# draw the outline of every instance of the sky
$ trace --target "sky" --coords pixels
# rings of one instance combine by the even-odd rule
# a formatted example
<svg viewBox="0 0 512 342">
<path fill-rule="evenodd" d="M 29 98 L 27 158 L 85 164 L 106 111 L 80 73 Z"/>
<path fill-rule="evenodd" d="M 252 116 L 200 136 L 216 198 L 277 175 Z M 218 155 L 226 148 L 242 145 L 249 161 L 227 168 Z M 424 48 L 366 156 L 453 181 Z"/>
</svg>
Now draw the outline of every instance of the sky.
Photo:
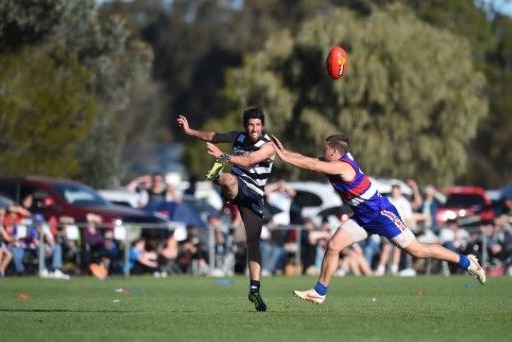
<svg viewBox="0 0 512 342">
<path fill-rule="evenodd" d="M 487 2 L 493 1 L 496 5 L 496 8 L 502 13 L 512 17 L 512 1 L 508 0 L 484 0 Z"/>
</svg>

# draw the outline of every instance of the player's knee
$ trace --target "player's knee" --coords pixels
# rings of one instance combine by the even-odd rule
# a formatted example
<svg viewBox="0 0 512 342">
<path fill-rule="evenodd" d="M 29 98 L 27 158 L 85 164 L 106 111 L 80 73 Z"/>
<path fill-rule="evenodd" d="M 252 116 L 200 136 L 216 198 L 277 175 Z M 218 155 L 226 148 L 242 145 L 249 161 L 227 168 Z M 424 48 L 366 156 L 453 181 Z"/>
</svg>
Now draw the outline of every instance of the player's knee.
<svg viewBox="0 0 512 342">
<path fill-rule="evenodd" d="M 419 243 L 415 243 L 408 246 L 407 245 L 406 251 L 414 257 L 419 258 L 423 258 L 428 257 L 428 254 L 426 249 L 425 246 Z"/>
<path fill-rule="evenodd" d="M 230 187 L 236 186 L 238 182 L 236 176 L 232 175 L 234 174 L 226 173 L 224 173 L 220 175 L 219 182 L 222 186 L 223 185 Z"/>
<path fill-rule="evenodd" d="M 334 239 L 330 239 L 327 244 L 327 252 L 340 253 L 343 248 L 342 244 Z"/>
</svg>

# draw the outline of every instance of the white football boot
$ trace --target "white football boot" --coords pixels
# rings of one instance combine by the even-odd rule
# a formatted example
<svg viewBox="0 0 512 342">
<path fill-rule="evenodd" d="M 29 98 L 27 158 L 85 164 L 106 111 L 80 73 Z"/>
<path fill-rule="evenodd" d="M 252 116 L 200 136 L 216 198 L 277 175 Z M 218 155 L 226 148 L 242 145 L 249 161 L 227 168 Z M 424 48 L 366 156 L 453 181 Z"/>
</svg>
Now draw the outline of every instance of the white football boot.
<svg viewBox="0 0 512 342">
<path fill-rule="evenodd" d="M 468 273 L 473 276 L 483 285 L 485 284 L 486 280 L 486 276 L 485 271 L 478 262 L 478 260 L 476 256 L 471 254 L 467 256 L 470 261 L 470 264 L 467 269 Z"/>
<path fill-rule="evenodd" d="M 313 289 L 308 289 L 310 290 L 302 291 L 296 291 L 298 290 L 293 291 L 294 295 L 301 299 L 309 301 L 316 304 L 322 304 L 324 301 L 326 297 L 325 295 L 320 295 Z"/>
</svg>

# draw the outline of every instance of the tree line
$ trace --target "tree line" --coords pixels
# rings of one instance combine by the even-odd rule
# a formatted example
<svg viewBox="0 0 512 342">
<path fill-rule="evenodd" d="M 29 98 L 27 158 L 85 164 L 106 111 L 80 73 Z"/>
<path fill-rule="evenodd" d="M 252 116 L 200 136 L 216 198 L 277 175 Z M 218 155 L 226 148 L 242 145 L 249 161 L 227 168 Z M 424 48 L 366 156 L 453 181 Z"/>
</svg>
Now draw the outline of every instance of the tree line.
<svg viewBox="0 0 512 342">
<path fill-rule="evenodd" d="M 325 135 L 344 132 L 350 136 L 355 154 L 371 175 L 407 178 L 443 185 L 461 183 L 498 187 L 512 180 L 512 154 L 508 153 L 512 124 L 509 119 L 512 108 L 512 20 L 494 11 L 493 2 L 457 0 L 449 1 L 385 0 L 309 1 L 273 0 L 217 1 L 195 0 L 109 1 L 99 7 L 95 1 L 48 0 L 26 1 L 4 0 L 0 5 L 0 128 L 1 135 L 0 174 L 34 173 L 76 178 L 98 187 L 115 186 L 129 177 L 129 161 L 122 152 L 130 146 L 148 146 L 171 142 L 183 142 L 186 147 L 183 159 L 191 172 L 201 175 L 211 160 L 202 144 L 188 140 L 175 128 L 175 116 L 180 113 L 187 114 L 193 127 L 222 131 L 241 128 L 241 110 L 248 105 L 260 105 L 268 115 L 267 129 L 281 137 L 286 144 L 308 154 L 319 153 Z M 331 81 L 324 71 L 324 58 L 332 45 L 341 45 L 350 53 L 350 70 L 342 80 Z M 276 175 L 294 179 L 316 177 L 276 162 Z"/>
</svg>

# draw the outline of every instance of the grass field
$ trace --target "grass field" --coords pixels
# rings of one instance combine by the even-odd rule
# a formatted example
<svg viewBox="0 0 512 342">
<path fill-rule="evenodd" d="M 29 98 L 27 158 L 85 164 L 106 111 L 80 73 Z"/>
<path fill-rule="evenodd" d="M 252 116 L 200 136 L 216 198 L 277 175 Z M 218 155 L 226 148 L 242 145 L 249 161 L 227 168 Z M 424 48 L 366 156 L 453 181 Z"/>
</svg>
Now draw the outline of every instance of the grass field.
<svg viewBox="0 0 512 342">
<path fill-rule="evenodd" d="M 258 314 L 247 300 L 247 279 L 241 276 L 232 278 L 226 283 L 214 278 L 179 276 L 157 279 L 149 277 L 113 278 L 102 281 L 87 277 L 76 277 L 66 281 L 31 278 L 4 278 L 0 280 L 0 341 L 215 341 L 354 341 L 512 341 L 512 277 L 490 278 L 486 286 L 481 286 L 470 276 L 400 278 L 394 277 L 353 277 L 335 278 L 330 288 L 327 301 L 321 306 L 302 301 L 291 295 L 291 290 L 310 288 L 316 279 L 311 277 L 272 277 L 263 279 L 262 295 L 269 307 L 269 311 Z"/>
</svg>

